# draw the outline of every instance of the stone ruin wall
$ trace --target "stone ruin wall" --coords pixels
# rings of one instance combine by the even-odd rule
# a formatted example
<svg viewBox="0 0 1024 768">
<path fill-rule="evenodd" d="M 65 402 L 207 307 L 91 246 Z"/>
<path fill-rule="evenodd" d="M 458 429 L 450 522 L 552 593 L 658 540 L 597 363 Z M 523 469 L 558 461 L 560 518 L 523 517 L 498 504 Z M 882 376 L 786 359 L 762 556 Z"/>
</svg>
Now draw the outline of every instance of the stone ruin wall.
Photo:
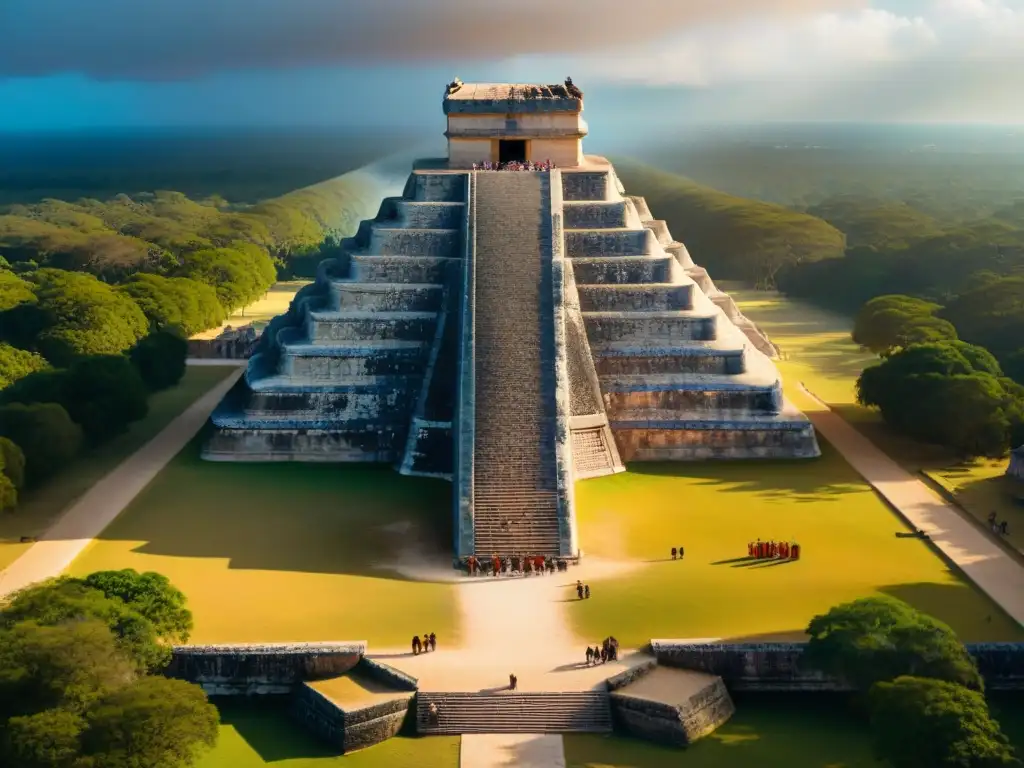
<svg viewBox="0 0 1024 768">
<path fill-rule="evenodd" d="M 378 744 L 394 736 L 401 730 L 409 711 L 411 702 L 415 694 L 411 692 L 397 693 L 395 699 L 366 707 L 347 710 L 312 687 L 304 683 L 296 688 L 289 707 L 290 716 L 295 722 L 344 754 Z"/>
<path fill-rule="evenodd" d="M 849 687 L 835 679 L 812 670 L 801 669 L 799 661 L 805 647 L 803 643 L 747 644 L 695 644 L 661 640 L 651 642 L 652 650 L 659 664 L 684 669 L 701 671 L 720 676 L 729 690 L 762 692 L 831 691 L 849 691 Z M 987 644 L 967 644 L 967 649 L 975 660 L 988 688 L 992 690 L 1024 690 L 1024 643 L 991 643 Z"/>
<path fill-rule="evenodd" d="M 615 728 L 632 736 L 671 746 L 684 747 L 711 733 L 727 721 L 735 712 L 735 707 L 723 680 L 717 677 L 706 687 L 685 701 L 674 705 L 617 692 L 656 669 L 657 662 L 652 661 L 626 671 L 606 680 Z"/>
<path fill-rule="evenodd" d="M 303 682 L 339 676 L 355 668 L 365 653 L 367 644 L 359 642 L 331 642 L 325 643 L 269 644 L 233 644 L 202 646 L 177 646 L 173 648 L 171 661 L 164 674 L 169 677 L 199 684 L 209 696 L 288 694 Z"/>
</svg>

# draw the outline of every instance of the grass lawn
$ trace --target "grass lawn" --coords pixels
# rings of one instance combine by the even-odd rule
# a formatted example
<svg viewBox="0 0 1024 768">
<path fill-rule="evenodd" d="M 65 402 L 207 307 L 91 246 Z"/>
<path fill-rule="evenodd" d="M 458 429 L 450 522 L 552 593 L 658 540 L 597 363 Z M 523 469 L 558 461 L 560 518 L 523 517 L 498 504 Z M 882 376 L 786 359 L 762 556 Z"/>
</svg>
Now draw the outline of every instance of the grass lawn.
<svg viewBox="0 0 1024 768">
<path fill-rule="evenodd" d="M 272 765 L 276 768 L 327 768 L 331 766 L 351 768 L 458 768 L 460 738 L 456 736 L 419 738 L 398 736 L 368 749 L 341 756 L 290 721 L 286 713 L 275 707 L 238 703 L 216 702 L 221 712 L 221 726 L 218 745 L 198 762 L 196 768 L 259 768 Z"/>
<path fill-rule="evenodd" d="M 687 749 L 680 749 L 658 746 L 645 741 L 618 736 L 586 735 L 567 735 L 563 736 L 567 768 L 768 768 L 871 768 L 879 764 L 873 760 L 867 727 L 850 716 L 841 703 L 815 696 L 804 701 L 797 697 L 764 699 L 752 702 L 736 701 L 737 712 L 727 724 Z"/>
<path fill-rule="evenodd" d="M 635 647 L 653 638 L 723 638 L 739 640 L 799 639 L 810 618 L 841 602 L 881 593 L 896 596 L 950 624 L 965 641 L 1024 640 L 1024 633 L 987 598 L 955 574 L 922 540 L 896 536 L 908 530 L 831 446 L 822 442 L 823 458 L 805 461 L 632 464 L 625 473 L 579 482 L 576 487 L 581 546 L 587 554 L 642 563 L 636 570 L 591 584 L 593 599 L 567 604 L 571 619 L 582 639 L 614 634 L 625 646 Z M 773 564 L 747 563 L 747 541 L 758 539 L 796 539 L 803 549 L 800 561 Z M 682 544 L 686 551 L 684 562 L 671 561 L 668 549 Z"/>
<path fill-rule="evenodd" d="M 434 631 L 447 646 L 457 642 L 457 610 L 451 585 L 407 580 L 378 564 L 420 559 L 450 569 L 450 484 L 442 480 L 402 477 L 386 466 L 290 463 L 238 464 L 201 461 L 197 439 L 167 466 L 111 526 L 78 557 L 69 570 L 75 574 L 125 567 L 162 572 L 187 594 L 196 621 L 192 643 L 365 640 L 375 649 L 405 647 L 411 634 Z"/>
<path fill-rule="evenodd" d="M 949 568 L 924 541 L 896 536 L 908 529 L 829 444 L 822 441 L 822 459 L 805 461 L 633 464 L 626 473 L 580 482 L 576 487 L 581 546 L 587 554 L 643 562 L 636 570 L 592 584 L 593 599 L 568 604 L 575 628 L 583 639 L 614 634 L 627 646 L 637 646 L 653 638 L 800 639 L 810 618 L 838 603 L 882 593 L 899 597 L 950 624 L 965 641 L 1024 640 L 1024 632 L 986 597 Z M 766 293 L 734 291 L 742 310 L 765 330 L 789 357 L 779 363 L 789 396 L 803 409 L 821 408 L 798 390 L 800 381 L 825 401 L 844 409 L 851 420 L 880 426 L 871 412 L 854 406 L 856 377 L 870 358 L 850 342 L 848 319 Z M 747 541 L 758 539 L 796 539 L 803 547 L 801 561 L 769 565 L 745 563 Z M 670 547 L 684 545 L 687 554 L 683 563 L 668 560 Z"/>
<path fill-rule="evenodd" d="M 273 285 L 264 297 L 227 318 L 223 324 L 216 328 L 208 330 L 191 337 L 195 339 L 215 339 L 227 325 L 235 328 L 251 324 L 259 333 L 274 317 L 286 313 L 293 298 L 297 292 L 311 281 L 307 280 L 280 281 Z"/>
<path fill-rule="evenodd" d="M 963 509 L 987 528 L 986 518 L 992 510 L 1009 523 L 1009 544 L 1024 553 L 1024 505 L 1015 502 L 1016 496 L 1024 496 L 1024 484 L 1005 478 L 1006 459 L 980 459 L 964 462 L 944 448 L 920 443 L 892 432 L 881 420 L 877 411 L 856 405 L 855 382 L 864 366 L 874 361 L 874 356 L 859 349 L 850 339 L 851 319 L 775 293 L 740 289 L 728 284 L 722 290 L 729 290 L 745 315 L 758 324 L 782 350 L 785 356 L 779 363 L 787 394 L 799 407 L 810 410 L 816 406 L 798 390 L 801 381 L 892 458 L 912 473 L 922 473 L 934 484 L 949 492 Z"/>
<path fill-rule="evenodd" d="M 4 568 L 20 556 L 31 544 L 20 544 L 21 536 L 39 536 L 70 505 L 130 455 L 139 449 L 205 393 L 237 369 L 230 366 L 187 367 L 184 378 L 177 387 L 154 395 L 150 398 L 148 416 L 131 425 L 127 432 L 97 449 L 89 449 L 77 458 L 72 464 L 41 487 L 24 494 L 15 513 L 0 516 L 0 568 Z"/>
</svg>

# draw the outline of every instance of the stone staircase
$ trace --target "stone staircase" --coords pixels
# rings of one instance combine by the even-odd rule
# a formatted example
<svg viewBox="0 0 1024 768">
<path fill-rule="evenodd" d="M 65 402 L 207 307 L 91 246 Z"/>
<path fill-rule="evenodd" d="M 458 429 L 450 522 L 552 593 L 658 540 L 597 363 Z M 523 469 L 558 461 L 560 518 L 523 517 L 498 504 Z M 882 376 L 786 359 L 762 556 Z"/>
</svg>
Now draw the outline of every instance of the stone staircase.
<svg viewBox="0 0 1024 768">
<path fill-rule="evenodd" d="M 749 328 L 740 328 L 733 320 L 743 318 L 690 257 L 684 246 L 673 239 L 665 222 L 653 218 L 643 198 L 626 196 L 611 167 L 603 171 L 562 171 L 566 255 L 572 263 L 582 316 L 605 410 L 622 459 L 626 461 L 806 457 L 819 455 L 813 429 L 806 417 L 784 402 L 778 370 L 760 350 L 762 339 Z M 572 433 L 577 477 L 586 476 L 589 462 L 597 463 L 595 435 Z"/>
<path fill-rule="evenodd" d="M 474 549 L 477 554 L 559 554 L 559 529 L 555 469 L 555 413 L 553 337 L 550 294 L 550 245 L 542 231 L 550 181 L 548 174 L 523 172 L 476 172 L 475 267 L 475 429 L 473 456 Z"/>
<path fill-rule="evenodd" d="M 316 283 L 303 291 L 286 314 L 275 319 L 265 332 L 257 354 L 250 361 L 244 381 L 213 414 L 214 433 L 203 450 L 206 458 L 224 460 L 364 461 L 398 463 L 410 474 L 445 476 L 451 471 L 451 408 L 444 409 L 444 397 L 429 397 L 431 392 L 455 388 L 449 361 L 436 362 L 446 344 L 445 318 L 457 303 L 451 278 L 464 252 L 465 175 L 412 173 L 401 197 L 385 198 L 375 219 L 362 222 L 356 235 L 343 242 L 340 256 L 321 263 Z M 440 382 L 431 389 L 433 372 L 440 369 Z"/>
<path fill-rule="evenodd" d="M 488 693 L 467 692 L 427 693 L 419 691 L 416 698 L 416 732 L 422 735 L 485 733 L 607 733 L 613 730 L 608 692 L 602 691 L 559 692 L 510 692 Z M 437 704 L 438 715 L 436 723 L 432 720 L 429 709 L 431 703 Z"/>
</svg>

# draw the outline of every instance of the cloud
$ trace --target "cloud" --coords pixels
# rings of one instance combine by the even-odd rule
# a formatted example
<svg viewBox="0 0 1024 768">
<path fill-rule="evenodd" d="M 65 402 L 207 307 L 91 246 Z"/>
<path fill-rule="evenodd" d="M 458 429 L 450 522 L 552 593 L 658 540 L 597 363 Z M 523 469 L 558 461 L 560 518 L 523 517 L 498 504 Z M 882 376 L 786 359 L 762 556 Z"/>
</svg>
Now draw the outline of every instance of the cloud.
<svg viewBox="0 0 1024 768">
<path fill-rule="evenodd" d="M 754 18 L 785 18 L 860 4 L 858 0 L 515 0 L 203 0 L 1 0 L 0 26 L 5 32 L 0 51 L 0 76 L 37 76 L 73 72 L 99 79 L 187 79 L 224 71 L 421 62 L 492 60 L 524 55 L 595 53 L 613 56 L 618 49 L 660 40 L 696 25 L 729 23 Z"/>
</svg>

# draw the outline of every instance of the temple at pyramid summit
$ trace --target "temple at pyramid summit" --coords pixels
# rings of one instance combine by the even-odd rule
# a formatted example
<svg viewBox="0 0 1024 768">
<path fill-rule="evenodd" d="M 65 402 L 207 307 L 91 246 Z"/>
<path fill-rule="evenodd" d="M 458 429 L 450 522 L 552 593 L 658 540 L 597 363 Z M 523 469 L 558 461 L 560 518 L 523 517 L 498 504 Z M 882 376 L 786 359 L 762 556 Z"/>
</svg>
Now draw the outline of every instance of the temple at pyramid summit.
<svg viewBox="0 0 1024 768">
<path fill-rule="evenodd" d="M 204 458 L 225 461 L 389 462 L 402 474 L 449 478 L 454 484 L 455 556 L 526 553 L 570 558 L 579 554 L 574 511 L 574 482 L 621 471 L 626 462 L 815 457 L 820 451 L 809 419 L 784 400 L 771 342 L 741 313 L 639 197 L 628 196 L 605 158 L 584 155 L 583 93 L 569 80 L 559 85 L 463 84 L 457 79 L 446 88 L 448 158 L 416 161 L 401 197 L 383 199 L 377 216 L 343 244 L 343 256 L 321 263 L 316 281 L 299 292 L 287 313 L 269 324 L 243 378 L 214 412 Z"/>
</svg>

